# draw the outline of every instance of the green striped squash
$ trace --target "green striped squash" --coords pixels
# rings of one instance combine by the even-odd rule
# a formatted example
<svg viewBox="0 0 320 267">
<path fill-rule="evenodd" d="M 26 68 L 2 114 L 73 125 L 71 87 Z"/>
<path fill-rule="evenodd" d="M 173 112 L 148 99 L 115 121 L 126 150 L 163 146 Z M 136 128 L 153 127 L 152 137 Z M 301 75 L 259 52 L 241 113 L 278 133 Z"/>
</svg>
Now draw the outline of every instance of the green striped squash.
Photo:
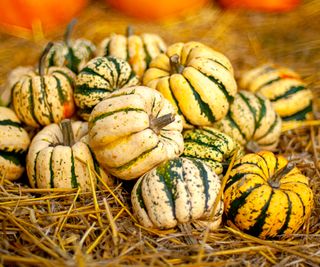
<svg viewBox="0 0 320 267">
<path fill-rule="evenodd" d="M 285 237 L 297 232 L 310 216 L 313 206 L 313 193 L 309 186 L 309 179 L 301 173 L 297 167 L 288 166 L 288 161 L 281 155 L 275 155 L 271 152 L 267 151 L 262 151 L 255 154 L 247 154 L 236 162 L 231 171 L 224 190 L 224 203 L 227 222 L 235 225 L 241 230 L 254 236 L 262 238 L 271 238 L 277 236 Z"/>
<path fill-rule="evenodd" d="M 151 228 L 171 228 L 176 226 L 177 224 L 189 222 L 199 219 L 207 219 L 208 215 L 212 209 L 221 186 L 219 177 L 204 163 L 200 160 L 181 157 L 164 162 L 144 175 L 138 180 L 133 189 L 131 195 L 131 199 L 134 215 L 143 226 Z M 220 224 L 223 206 L 220 200 L 210 224 L 217 221 L 216 228 Z"/>
<path fill-rule="evenodd" d="M 67 45 L 65 42 L 55 42 L 48 55 L 47 59 L 47 63 L 46 63 L 48 67 L 55 66 L 61 67 L 64 66 L 68 68 L 74 72 L 74 73 L 78 73 L 85 65 L 88 61 L 94 57 L 95 46 L 92 42 L 86 39 L 78 39 L 70 41 Z"/>
<path fill-rule="evenodd" d="M 141 35 L 134 34 L 132 28 L 128 27 L 126 36 L 119 34 L 113 34 L 109 37 L 102 40 L 97 49 L 97 56 L 112 56 L 126 60 L 129 62 L 133 70 L 137 75 L 140 79 L 142 77 L 145 71 L 149 66 L 151 60 L 160 54 L 166 51 L 166 45 L 162 38 L 155 34 L 145 33 L 139 34 Z"/>
<path fill-rule="evenodd" d="M 283 121 L 311 119 L 313 117 L 312 102 L 313 97 L 312 92 L 301 79 L 300 75 L 288 68 L 287 68 L 273 64 L 265 64 L 244 73 L 241 78 L 240 83 L 241 88 L 254 92 L 258 92 L 271 101 L 275 109 L 281 117 Z"/>
<path fill-rule="evenodd" d="M 234 78 L 232 65 L 228 59 L 222 54 L 198 42 L 190 42 L 186 43 L 177 43 L 170 46 L 165 54 L 161 54 L 151 61 L 150 67 L 145 73 L 143 80 L 143 84 L 156 89 L 164 95 L 174 106 L 178 113 L 184 117 L 184 127 L 189 129 L 192 125 L 203 126 L 207 126 L 223 118 L 227 113 L 231 102 L 232 102 L 237 90 L 237 86 Z"/>
<path fill-rule="evenodd" d="M 76 79 L 76 83 L 74 95 L 75 103 L 80 108 L 79 115 L 86 119 L 91 112 L 94 106 L 104 99 L 112 92 L 121 88 L 138 85 L 139 81 L 137 77 L 127 62 L 121 59 L 109 56 L 110 57 L 97 57 L 88 62 L 88 64 L 81 70 Z"/>
<path fill-rule="evenodd" d="M 6 81 L 3 87 L 4 88 L 0 88 L 0 106 L 4 106 L 9 107 L 12 101 L 12 90 L 13 86 L 17 83 L 22 76 L 28 74 L 32 74 L 33 72 L 33 67 L 31 66 L 19 66 L 8 73 Z"/>
<path fill-rule="evenodd" d="M 180 116 L 176 115 L 173 107 L 160 93 L 153 89 L 141 86 L 120 89 L 111 94 L 104 100 L 95 106 L 89 118 L 89 143 L 102 167 L 110 173 L 118 178 L 127 180 L 134 179 L 139 177 L 163 161 L 177 157 L 183 152 L 182 122 Z"/>
<path fill-rule="evenodd" d="M 75 121 L 71 123 L 70 120 L 64 120 L 61 125 L 57 124 L 51 124 L 45 127 L 35 135 L 31 143 L 27 156 L 27 173 L 29 181 L 32 187 L 37 188 L 75 188 L 79 187 L 84 191 L 91 190 L 91 176 L 95 186 L 96 183 L 95 172 L 104 180 L 108 183 L 111 182 L 110 178 L 99 166 L 91 149 L 88 144 L 88 124 L 85 122 Z"/>
<path fill-rule="evenodd" d="M 54 43 L 48 54 L 46 61 L 46 67 L 56 66 L 60 67 L 64 66 L 68 68 L 74 72 L 74 73 L 78 73 L 84 66 L 89 60 L 93 58 L 96 48 L 94 44 L 90 41 L 86 39 L 82 38 L 74 40 L 70 38 L 73 27 L 76 21 L 72 20 L 69 24 L 66 30 L 63 41 L 59 41 Z"/>
<path fill-rule="evenodd" d="M 10 180 L 16 180 L 23 174 L 24 170 L 25 155 L 29 145 L 30 141 L 28 134 L 21 125 L 19 120 L 13 110 L 5 107 L 0 107 L 0 177 Z"/>
<path fill-rule="evenodd" d="M 264 98 L 263 96 L 246 91 L 239 91 L 235 97 L 234 102 L 231 104 L 230 109 L 226 117 L 220 121 L 214 124 L 214 127 L 229 135 L 241 146 L 252 145 L 252 143 L 256 144 L 259 148 L 269 150 L 275 149 L 278 143 L 281 132 L 281 124 L 282 124 L 280 116 L 276 113 L 270 101 Z"/>
<path fill-rule="evenodd" d="M 235 152 L 237 147 L 236 142 L 232 138 L 218 130 L 211 127 L 202 127 L 204 128 L 194 129 L 188 130 L 183 133 L 184 139 L 184 151 L 182 155 L 186 157 L 200 159 L 210 166 L 215 173 L 219 175 L 222 174 L 224 169 L 226 169 L 232 156 L 233 156 Z"/>
<path fill-rule="evenodd" d="M 33 72 L 30 71 L 21 75 L 17 82 L 15 84 L 12 89 L 12 102 L 13 108 L 19 119 L 27 125 L 37 128 L 54 123 L 59 123 L 62 119 L 71 117 L 75 111 L 75 107 L 73 97 L 73 83 L 75 76 L 73 72 L 67 68 L 63 67 L 55 67 L 45 68 L 45 61 L 48 52 L 52 46 L 52 43 L 48 43 L 40 58 L 38 71 L 34 70 Z"/>
</svg>

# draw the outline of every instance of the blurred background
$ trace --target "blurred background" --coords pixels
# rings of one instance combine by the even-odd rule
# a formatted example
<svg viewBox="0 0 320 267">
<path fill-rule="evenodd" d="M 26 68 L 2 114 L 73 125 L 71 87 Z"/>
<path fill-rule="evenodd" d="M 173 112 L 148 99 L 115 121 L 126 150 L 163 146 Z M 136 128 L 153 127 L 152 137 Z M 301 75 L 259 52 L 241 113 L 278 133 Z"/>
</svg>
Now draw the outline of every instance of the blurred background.
<svg viewBox="0 0 320 267">
<path fill-rule="evenodd" d="M 51 40 L 62 40 L 66 26 L 72 18 L 77 18 L 78 22 L 75 27 L 71 38 L 88 38 L 96 44 L 112 33 L 125 34 L 127 25 L 131 25 L 136 33 L 149 32 L 159 34 L 169 45 L 175 42 L 200 41 L 227 55 L 233 64 L 236 76 L 243 71 L 262 63 L 270 61 L 290 67 L 299 72 L 312 87 L 318 90 L 320 77 L 320 1 L 316 0 L 303 1 L 295 0 L 176 0 L 150 1 L 144 0 L 0 0 L 0 87 L 9 71 L 16 67 L 35 64 L 45 44 Z"/>
</svg>

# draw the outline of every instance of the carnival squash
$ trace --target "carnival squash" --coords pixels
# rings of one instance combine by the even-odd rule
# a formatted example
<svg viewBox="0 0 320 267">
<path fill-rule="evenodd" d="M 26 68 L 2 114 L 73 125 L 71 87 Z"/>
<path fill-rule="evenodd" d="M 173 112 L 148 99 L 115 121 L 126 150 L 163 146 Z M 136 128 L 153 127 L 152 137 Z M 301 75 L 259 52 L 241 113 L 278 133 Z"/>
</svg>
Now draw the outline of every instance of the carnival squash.
<svg viewBox="0 0 320 267">
<path fill-rule="evenodd" d="M 31 66 L 19 66 L 8 73 L 6 81 L 4 85 L 0 90 L 0 106 L 7 106 L 7 107 L 11 104 L 12 98 L 12 89 L 13 87 L 20 79 L 24 75 L 32 74 L 33 72 L 33 67 Z"/>
<path fill-rule="evenodd" d="M 29 180 L 31 186 L 37 188 L 75 188 L 79 187 L 84 191 L 91 190 L 91 177 L 95 187 L 97 180 L 95 172 L 104 180 L 108 183 L 112 180 L 100 167 L 95 157 L 88 144 L 88 123 L 77 121 L 71 122 L 68 118 L 59 124 L 51 124 L 45 127 L 35 135 L 31 143 L 27 156 L 27 172 Z"/>
<path fill-rule="evenodd" d="M 129 64 L 124 60 L 110 56 L 108 57 L 97 57 L 89 61 L 82 70 L 81 70 L 76 79 L 74 97 L 76 105 L 80 108 L 79 114 L 86 120 L 87 120 L 94 106 L 107 97 L 112 92 L 121 88 L 137 85 L 139 81 Z"/>
<path fill-rule="evenodd" d="M 210 166 L 215 173 L 219 175 L 223 173 L 223 171 L 227 166 L 237 147 L 235 142 L 232 138 L 225 134 L 211 127 L 203 127 L 203 128 L 188 130 L 183 133 L 184 139 L 184 151 L 182 155 L 186 157 L 200 159 Z"/>
<path fill-rule="evenodd" d="M 161 53 L 166 52 L 166 45 L 162 38 L 158 35 L 149 33 L 143 33 L 139 35 L 134 34 L 132 27 L 128 26 L 126 36 L 119 34 L 113 34 L 109 37 L 103 39 L 98 47 L 97 52 L 97 56 L 112 56 L 126 60 L 129 62 L 133 70 L 140 79 L 145 71 L 149 66 L 151 60 Z"/>
<path fill-rule="evenodd" d="M 90 41 L 86 39 L 80 38 L 75 40 L 71 39 L 71 33 L 76 22 L 76 20 L 72 20 L 68 25 L 64 37 L 64 41 L 55 42 L 51 49 L 50 49 L 46 58 L 46 63 L 47 67 L 56 66 L 60 67 L 64 66 L 67 67 L 75 73 L 78 73 L 90 59 L 94 57 L 94 53 L 96 48 L 94 44 Z"/>
<path fill-rule="evenodd" d="M 211 210 L 219 192 L 221 186 L 219 177 L 204 163 L 200 160 L 181 157 L 164 162 L 144 175 L 138 180 L 133 189 L 131 194 L 131 198 L 134 214 L 141 224 L 146 227 L 153 228 L 171 228 L 180 223 L 184 223 L 199 219 L 206 219 Z M 217 222 L 216 227 L 220 225 L 223 206 L 222 202 L 218 199 L 219 203 L 213 217 L 210 223 Z"/>
<path fill-rule="evenodd" d="M 0 107 L 0 177 L 5 178 L 11 180 L 15 180 L 19 178 L 22 174 L 24 170 L 25 155 L 29 145 L 30 139 L 27 132 L 25 131 L 16 115 L 13 110 L 5 107 Z"/>
<path fill-rule="evenodd" d="M 272 152 L 266 151 L 262 151 L 256 154 L 247 154 L 236 162 L 231 171 L 230 176 L 226 184 L 224 195 L 224 202 L 226 218 L 240 229 L 245 232 L 261 238 L 271 238 L 277 236 L 285 237 L 289 235 L 297 232 L 310 216 L 313 206 L 313 193 L 309 186 L 309 182 L 307 177 L 303 175 L 297 167 L 288 166 L 288 161 L 281 155 L 276 156 Z"/>
<path fill-rule="evenodd" d="M 207 126 L 221 119 L 227 114 L 229 107 L 237 90 L 237 86 L 233 74 L 233 69 L 229 60 L 222 54 L 198 42 L 190 42 L 186 43 L 177 43 L 170 46 L 165 54 L 161 54 L 152 61 L 143 78 L 143 84 L 156 89 L 164 95 L 174 106 L 178 113 L 184 117 L 184 127 L 189 127 L 193 125 L 202 126 Z"/>
<path fill-rule="evenodd" d="M 38 72 L 30 72 L 23 74 L 15 84 L 12 90 L 12 99 L 13 107 L 19 119 L 27 125 L 37 128 L 53 123 L 57 123 L 64 119 L 72 116 L 74 112 L 75 108 L 73 97 L 73 81 L 75 77 L 74 73 L 66 67 L 57 67 L 45 68 L 44 63 L 48 52 L 52 45 L 50 42 L 40 58 L 39 68 Z"/>
<path fill-rule="evenodd" d="M 299 74 L 288 68 L 287 68 L 273 64 L 265 64 L 244 73 L 241 78 L 240 83 L 241 88 L 247 90 L 254 92 L 258 92 L 271 101 L 276 111 L 281 117 L 283 121 L 298 120 L 303 120 L 312 118 L 312 102 L 313 96 L 311 91 L 302 80 Z"/>
<path fill-rule="evenodd" d="M 260 149 L 271 150 L 275 149 L 278 143 L 281 132 L 281 128 L 282 122 L 280 116 L 275 111 L 270 101 L 264 98 L 263 96 L 246 91 L 239 91 L 230 107 L 230 109 L 226 117 L 220 121 L 214 124 L 214 127 L 229 135 L 241 146 L 250 146 L 251 148 Z"/>
<path fill-rule="evenodd" d="M 151 169 L 158 164 L 166 160 L 179 156 L 183 151 L 182 122 L 180 116 L 176 114 L 173 107 L 160 93 L 153 89 L 141 86 L 120 89 L 111 94 L 104 100 L 95 106 L 89 118 L 89 143 L 97 158 L 102 167 L 115 176 L 122 179 L 128 180 L 137 178 Z"/>
</svg>

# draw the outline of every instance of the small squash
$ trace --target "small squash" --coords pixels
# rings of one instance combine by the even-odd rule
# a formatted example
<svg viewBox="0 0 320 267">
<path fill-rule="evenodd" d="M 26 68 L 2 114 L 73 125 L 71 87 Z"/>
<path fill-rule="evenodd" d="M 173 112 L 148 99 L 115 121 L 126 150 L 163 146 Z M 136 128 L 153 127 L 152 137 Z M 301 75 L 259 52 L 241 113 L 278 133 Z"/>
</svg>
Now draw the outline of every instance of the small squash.
<svg viewBox="0 0 320 267">
<path fill-rule="evenodd" d="M 276 111 L 281 117 L 283 121 L 312 119 L 312 102 L 313 96 L 311 91 L 301 79 L 299 74 L 290 69 L 272 64 L 265 64 L 244 73 L 241 78 L 240 83 L 241 88 L 254 92 L 258 92 L 271 101 Z"/>
<path fill-rule="evenodd" d="M 13 108 L 19 119 L 27 125 L 37 128 L 53 123 L 57 123 L 64 119 L 72 116 L 74 112 L 75 108 L 73 97 L 73 81 L 75 77 L 74 73 L 66 67 L 58 67 L 44 68 L 44 62 L 48 52 L 53 43 L 49 43 L 40 58 L 38 73 L 36 71 L 27 73 L 18 80 L 13 87 L 12 92 L 12 100 Z"/>
<path fill-rule="evenodd" d="M 5 107 L 0 107 L 0 179 L 5 178 L 11 180 L 15 180 L 19 178 L 22 174 L 24 170 L 25 155 L 29 145 L 30 141 L 28 134 L 21 125 L 19 120 L 13 110 Z"/>
<path fill-rule="evenodd" d="M 262 151 L 256 154 L 247 154 L 236 162 L 231 171 L 230 176 L 226 184 L 224 195 L 224 202 L 226 218 L 240 229 L 245 232 L 261 238 L 269 238 L 281 235 L 284 237 L 297 232 L 310 216 L 313 205 L 313 193 L 309 186 L 308 178 L 302 174 L 298 168 L 293 168 L 288 166 L 288 161 L 281 155 L 276 156 L 272 152 L 266 151 Z"/>
<path fill-rule="evenodd" d="M 275 149 L 278 143 L 281 132 L 281 126 L 282 124 L 280 116 L 276 113 L 270 101 L 264 98 L 263 96 L 246 91 L 239 91 L 230 107 L 230 109 L 226 117 L 220 121 L 214 124 L 214 127 L 229 135 L 241 146 L 246 146 L 252 148 L 256 148 L 257 145 L 261 149 L 270 150 Z"/>
<path fill-rule="evenodd" d="M 0 90 L 0 106 L 6 106 L 6 107 L 10 106 L 12 99 L 12 89 L 13 87 L 21 78 L 24 75 L 32 74 L 33 72 L 33 67 L 31 66 L 19 66 L 8 73 L 6 81 L 4 85 Z"/>
<path fill-rule="evenodd" d="M 45 127 L 35 135 L 31 143 L 27 156 L 27 173 L 31 186 L 37 188 L 75 188 L 80 187 L 83 191 L 87 191 L 91 189 L 91 181 L 90 174 L 93 178 L 94 186 L 97 180 L 95 177 L 94 170 L 104 180 L 109 183 L 111 181 L 107 174 L 100 168 L 98 163 L 88 144 L 88 123 L 77 121 L 71 122 L 68 118 L 59 124 L 51 124 Z"/>
<path fill-rule="evenodd" d="M 94 53 L 96 48 L 94 44 L 90 41 L 86 39 L 80 39 L 72 40 L 70 36 L 74 25 L 76 22 L 76 20 L 72 20 L 67 27 L 64 37 L 64 40 L 59 42 L 54 42 L 54 44 L 50 50 L 46 59 L 46 63 L 47 67 L 56 66 L 60 67 L 64 66 L 68 68 L 74 72 L 74 73 L 78 73 L 90 59 L 94 57 Z"/>
<path fill-rule="evenodd" d="M 198 42 L 190 42 L 186 43 L 177 43 L 170 46 L 165 54 L 161 54 L 152 61 L 143 78 L 143 84 L 156 89 L 164 95 L 174 106 L 178 113 L 184 117 L 184 127 L 189 127 L 192 125 L 203 126 L 207 126 L 221 119 L 227 114 L 229 107 L 237 90 L 237 86 L 233 74 L 233 69 L 229 60 L 222 54 Z"/>
<path fill-rule="evenodd" d="M 133 189 L 131 194 L 131 198 L 134 214 L 141 224 L 146 227 L 153 228 L 171 228 L 180 223 L 184 223 L 198 219 L 207 219 L 219 192 L 221 186 L 219 177 L 204 163 L 200 160 L 181 157 L 164 162 L 144 175 L 138 180 Z M 223 206 L 223 202 L 219 201 L 218 207 L 215 212 L 213 219 L 210 223 L 219 222 L 215 225 L 216 229 L 220 224 Z"/>
<path fill-rule="evenodd" d="M 146 70 L 149 66 L 151 60 L 161 53 L 166 52 L 166 44 L 160 36 L 155 34 L 145 33 L 138 35 L 134 34 L 132 27 L 128 26 L 126 36 L 118 34 L 113 34 L 101 41 L 100 45 L 98 46 L 97 53 L 98 56 L 112 56 L 126 60 L 129 62 L 133 70 L 140 79 Z"/>
<path fill-rule="evenodd" d="M 237 146 L 235 142 L 232 138 L 225 134 L 211 127 L 202 127 L 204 128 L 188 130 L 183 133 L 184 139 L 184 151 L 182 155 L 188 157 L 200 159 L 210 166 L 214 172 L 218 175 L 222 174 L 225 168 L 236 150 Z"/>
<path fill-rule="evenodd" d="M 76 79 L 74 97 L 76 105 L 80 109 L 78 113 L 86 120 L 87 120 L 94 106 L 107 97 L 112 92 L 121 88 L 138 85 L 139 81 L 129 64 L 124 60 L 110 56 L 108 57 L 97 57 L 89 61 L 85 67 L 81 70 Z"/>
<path fill-rule="evenodd" d="M 173 107 L 160 93 L 153 89 L 141 86 L 124 88 L 111 94 L 104 100 L 95 106 L 89 118 L 89 143 L 102 167 L 115 176 L 122 179 L 128 180 L 137 178 L 151 169 L 163 161 L 177 157 L 183 152 L 182 122 L 180 116 L 176 115 Z"/>
</svg>

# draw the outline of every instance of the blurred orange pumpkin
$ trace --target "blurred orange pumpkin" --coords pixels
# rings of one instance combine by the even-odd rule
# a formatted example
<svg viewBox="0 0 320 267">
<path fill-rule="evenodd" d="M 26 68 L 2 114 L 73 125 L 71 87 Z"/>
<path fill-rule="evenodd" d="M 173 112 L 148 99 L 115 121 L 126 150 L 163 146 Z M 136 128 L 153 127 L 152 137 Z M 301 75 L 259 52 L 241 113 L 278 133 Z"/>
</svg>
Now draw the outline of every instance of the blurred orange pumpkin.
<svg viewBox="0 0 320 267">
<path fill-rule="evenodd" d="M 211 0 L 105 0 L 107 4 L 117 9 L 130 16 L 142 19 L 149 20 L 157 20 L 169 18 L 191 11 L 195 10 L 203 6 Z"/>
<path fill-rule="evenodd" d="M 34 29 L 36 27 L 42 27 L 43 30 L 47 30 L 69 21 L 82 9 L 86 6 L 88 0 L 0 0 L 0 24 L 1 28 L 15 30 L 15 29 L 30 30 Z"/>
<path fill-rule="evenodd" d="M 228 8 L 243 8 L 260 11 L 271 12 L 284 12 L 289 11 L 293 9 L 299 5 L 301 1 L 299 0 L 218 0 L 218 1 L 223 7 Z"/>
</svg>

